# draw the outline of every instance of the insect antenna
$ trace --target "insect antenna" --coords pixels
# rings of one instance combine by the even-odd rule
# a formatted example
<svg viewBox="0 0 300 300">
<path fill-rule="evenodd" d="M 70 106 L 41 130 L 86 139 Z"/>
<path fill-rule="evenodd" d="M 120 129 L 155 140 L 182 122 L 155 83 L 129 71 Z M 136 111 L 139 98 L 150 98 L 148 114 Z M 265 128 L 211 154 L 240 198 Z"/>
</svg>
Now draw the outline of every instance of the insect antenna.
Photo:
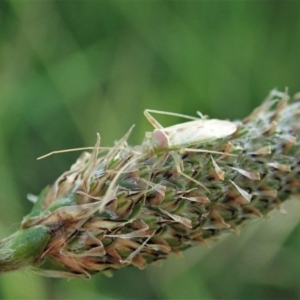
<svg viewBox="0 0 300 300">
<path fill-rule="evenodd" d="M 132 130 L 135 125 L 133 125 L 126 134 L 125 134 L 123 138 L 117 142 L 116 146 L 112 147 L 97 147 L 98 150 L 124 150 L 125 145 L 130 134 Z M 90 146 L 92 147 L 85 147 L 66 149 L 53 151 L 47 154 L 41 156 L 36 159 L 39 160 L 40 160 L 55 154 L 65 153 L 78 151 L 89 150 L 93 150 L 95 149 L 95 145 L 94 147 Z M 100 137 L 99 133 L 96 134 Z"/>
</svg>

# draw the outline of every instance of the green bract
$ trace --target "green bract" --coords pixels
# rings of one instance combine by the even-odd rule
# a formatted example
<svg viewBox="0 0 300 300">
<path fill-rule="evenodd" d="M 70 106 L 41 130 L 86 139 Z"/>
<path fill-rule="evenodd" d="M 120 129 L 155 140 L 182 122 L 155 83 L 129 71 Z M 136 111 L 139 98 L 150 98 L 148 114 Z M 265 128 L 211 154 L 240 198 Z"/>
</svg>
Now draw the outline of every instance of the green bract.
<svg viewBox="0 0 300 300">
<path fill-rule="evenodd" d="M 1 241 L 0 248 L 0 273 L 12 270 L 21 268 L 35 262 L 43 252 L 45 248 L 51 237 L 49 233 L 49 228 L 42 225 L 38 225 L 33 227 L 25 229 L 21 229 L 14 234 L 7 238 Z"/>
</svg>

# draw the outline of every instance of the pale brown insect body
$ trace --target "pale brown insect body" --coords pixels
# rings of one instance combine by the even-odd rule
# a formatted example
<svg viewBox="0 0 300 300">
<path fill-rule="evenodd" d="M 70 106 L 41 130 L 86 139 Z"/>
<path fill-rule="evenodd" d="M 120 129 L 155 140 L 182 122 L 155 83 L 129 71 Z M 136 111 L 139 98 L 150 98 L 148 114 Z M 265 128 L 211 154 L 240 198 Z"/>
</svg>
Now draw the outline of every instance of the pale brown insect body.
<svg viewBox="0 0 300 300">
<path fill-rule="evenodd" d="M 144 110 L 144 113 L 149 122 L 155 127 L 154 131 L 146 134 L 146 138 L 145 147 L 148 147 L 149 152 L 169 151 L 174 160 L 177 172 L 195 182 L 207 190 L 205 186 L 191 177 L 183 173 L 182 161 L 179 155 L 185 152 L 200 152 L 223 155 L 232 155 L 230 154 L 216 151 L 194 148 L 186 148 L 188 147 L 197 145 L 218 139 L 224 138 L 233 134 L 237 129 L 237 124 L 226 120 L 210 119 L 206 119 L 201 115 L 201 119 L 179 114 L 153 110 Z M 166 128 L 163 127 L 150 113 L 164 114 L 192 119 L 192 121 L 174 125 Z"/>
<path fill-rule="evenodd" d="M 235 132 L 237 128 L 236 124 L 229 121 L 223 120 L 212 119 L 208 120 L 203 120 L 199 119 L 199 120 L 192 121 L 172 126 L 165 128 L 157 128 L 153 131 L 151 139 L 154 148 L 161 149 L 176 149 L 193 145 L 207 142 L 221 138 L 227 137 Z"/>
</svg>

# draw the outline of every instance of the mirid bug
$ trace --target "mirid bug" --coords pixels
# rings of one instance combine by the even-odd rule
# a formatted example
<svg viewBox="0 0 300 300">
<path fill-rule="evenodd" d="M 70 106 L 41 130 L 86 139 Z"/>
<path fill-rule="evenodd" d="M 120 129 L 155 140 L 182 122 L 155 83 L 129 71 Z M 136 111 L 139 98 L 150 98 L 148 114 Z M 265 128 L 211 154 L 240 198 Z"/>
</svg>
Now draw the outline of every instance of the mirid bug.
<svg viewBox="0 0 300 300">
<path fill-rule="evenodd" d="M 175 113 L 160 111 L 147 109 L 143 112 L 145 116 L 155 129 L 151 132 L 146 133 L 146 140 L 145 145 L 155 152 L 166 151 L 170 151 L 170 152 L 174 159 L 176 168 L 179 173 L 200 185 L 207 190 L 205 186 L 191 177 L 183 173 L 181 165 L 182 163 L 178 153 L 191 152 L 200 152 L 216 154 L 229 155 L 228 153 L 202 149 L 186 148 L 188 147 L 197 145 L 226 137 L 232 135 L 237 129 L 237 124 L 226 120 L 210 119 L 206 119 L 202 114 L 198 113 L 201 118 L 197 118 Z M 187 122 L 164 128 L 151 114 L 152 113 L 162 114 L 181 117 L 193 120 Z"/>
<path fill-rule="evenodd" d="M 165 149 L 169 150 L 181 148 L 211 141 L 229 136 L 235 132 L 237 128 L 237 124 L 226 120 L 210 119 L 206 119 L 201 115 L 201 119 L 179 114 L 148 109 L 143 112 L 148 121 L 152 124 L 155 129 L 152 133 L 146 135 L 151 138 L 151 143 L 154 149 L 161 150 Z M 150 113 L 164 114 L 186 118 L 194 120 L 183 123 L 164 128 Z M 194 151 L 196 149 L 190 149 Z"/>
</svg>

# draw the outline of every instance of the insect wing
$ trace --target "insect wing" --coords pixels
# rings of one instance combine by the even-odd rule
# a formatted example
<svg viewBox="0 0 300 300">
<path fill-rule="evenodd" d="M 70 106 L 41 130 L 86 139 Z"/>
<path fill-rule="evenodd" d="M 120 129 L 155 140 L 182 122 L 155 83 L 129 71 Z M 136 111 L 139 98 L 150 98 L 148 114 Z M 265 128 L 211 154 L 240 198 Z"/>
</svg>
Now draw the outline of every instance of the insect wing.
<svg viewBox="0 0 300 300">
<path fill-rule="evenodd" d="M 192 145 L 199 143 L 204 143 L 213 140 L 226 137 L 234 133 L 237 129 L 237 125 L 229 121 L 220 120 L 214 119 L 209 120 L 197 120 L 171 126 L 166 128 L 160 129 L 155 130 L 152 137 L 154 142 L 158 148 L 169 148 L 169 149 Z"/>
<path fill-rule="evenodd" d="M 229 121 L 224 120 L 212 119 L 210 120 L 206 120 L 205 123 L 206 125 L 210 130 L 215 137 L 215 139 L 223 138 L 232 135 L 237 129 L 237 124 L 234 123 Z"/>
</svg>

